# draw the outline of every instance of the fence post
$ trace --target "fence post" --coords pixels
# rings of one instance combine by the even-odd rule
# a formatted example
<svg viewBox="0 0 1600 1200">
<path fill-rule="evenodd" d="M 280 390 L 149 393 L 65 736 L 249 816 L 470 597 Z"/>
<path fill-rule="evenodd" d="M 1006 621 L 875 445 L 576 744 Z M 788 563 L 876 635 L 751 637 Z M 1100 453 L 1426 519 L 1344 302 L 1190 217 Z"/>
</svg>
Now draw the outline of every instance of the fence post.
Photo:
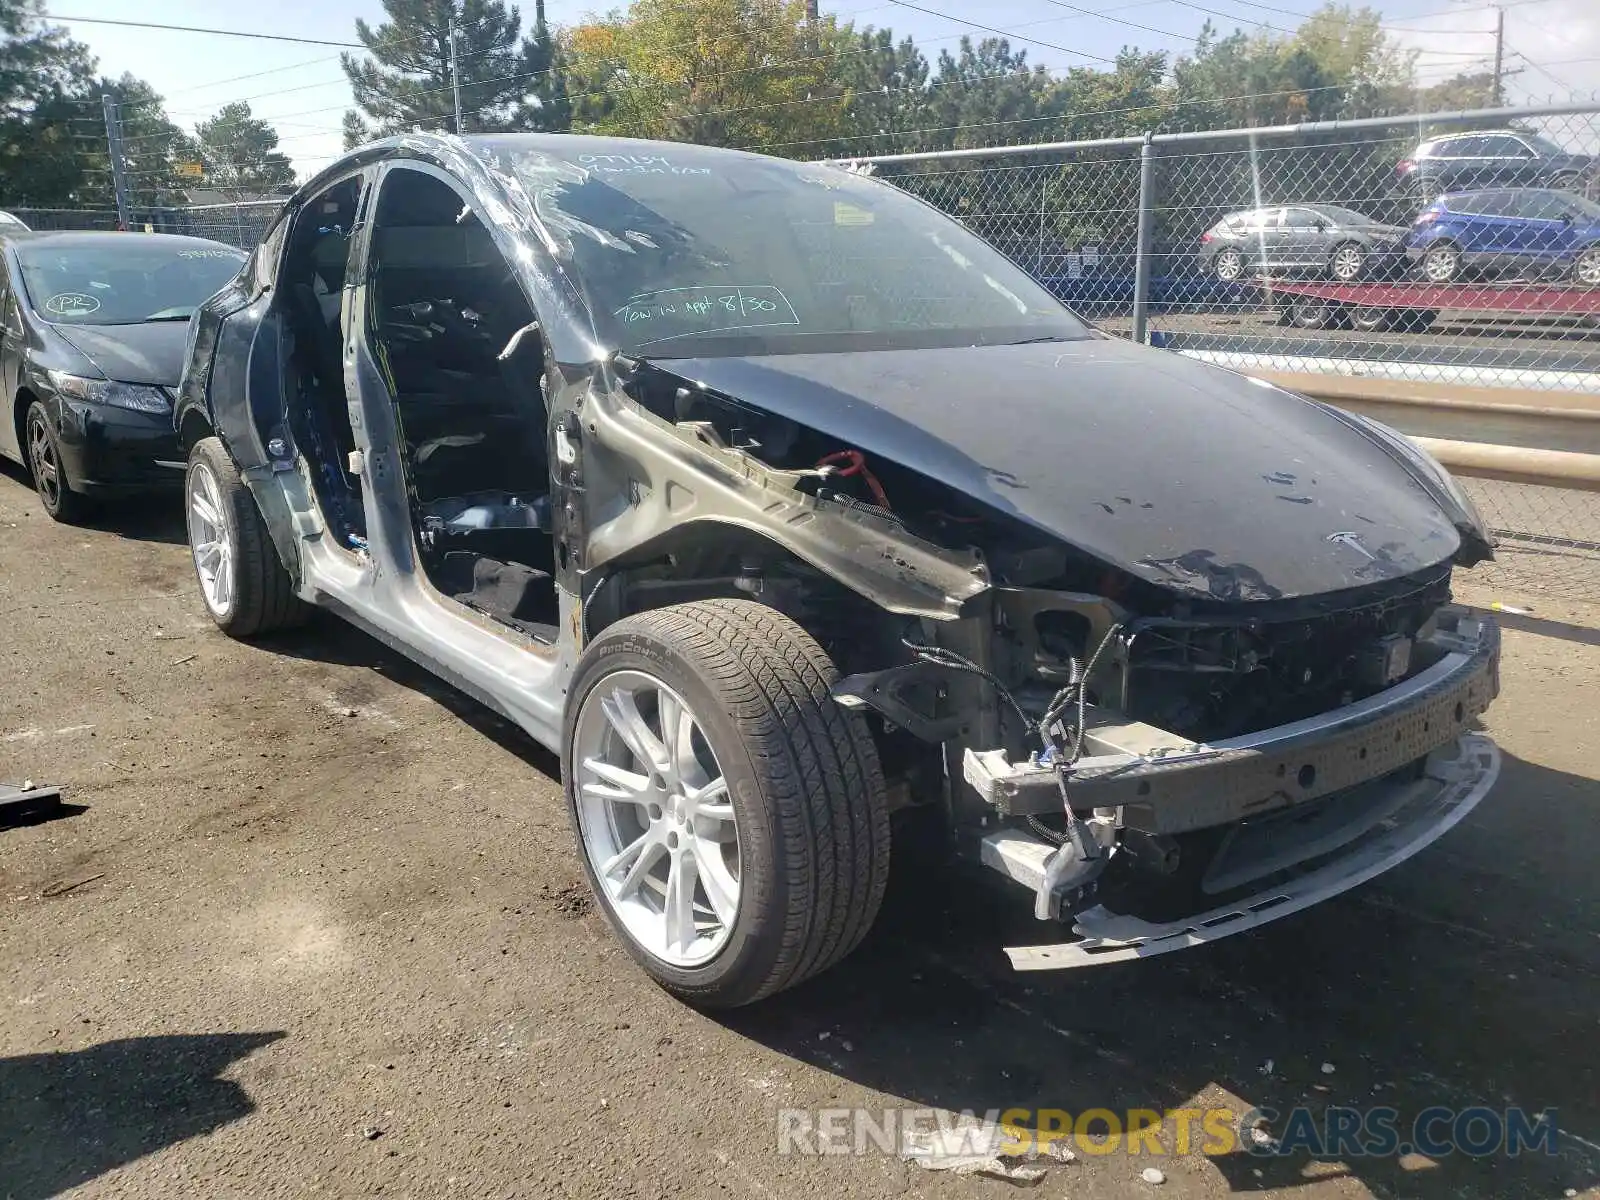
<svg viewBox="0 0 1600 1200">
<path fill-rule="evenodd" d="M 1153 157 L 1153 133 L 1147 130 L 1140 151 L 1139 207 L 1137 216 L 1133 328 L 1132 339 L 1139 344 L 1146 343 L 1149 300 L 1150 268 L 1150 246 L 1152 231 L 1154 202 Z"/>
</svg>

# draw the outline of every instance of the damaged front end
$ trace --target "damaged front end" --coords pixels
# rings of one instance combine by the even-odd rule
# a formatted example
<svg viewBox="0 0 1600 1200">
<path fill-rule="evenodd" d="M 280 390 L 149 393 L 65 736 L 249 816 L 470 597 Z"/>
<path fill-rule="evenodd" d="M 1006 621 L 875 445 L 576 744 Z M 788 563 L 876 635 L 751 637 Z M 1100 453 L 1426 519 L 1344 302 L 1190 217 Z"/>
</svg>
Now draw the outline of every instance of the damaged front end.
<svg viewBox="0 0 1600 1200">
<path fill-rule="evenodd" d="M 773 387 L 772 364 L 619 363 L 631 414 L 600 422 L 595 440 L 621 452 L 631 476 L 665 503 L 633 505 L 591 536 L 589 567 L 607 571 L 606 598 L 589 606 L 594 618 L 702 593 L 709 580 L 783 609 L 814 634 L 844 673 L 832 691 L 838 703 L 870 718 L 897 807 L 941 806 L 958 852 L 1027 888 L 1037 918 L 1071 925 L 1071 942 L 1011 950 L 1019 969 L 1080 966 L 1160 953 L 1252 928 L 1361 883 L 1430 844 L 1482 800 L 1498 770 L 1497 750 L 1473 725 L 1498 692 L 1499 633 L 1493 623 L 1451 603 L 1451 568 L 1478 555 L 1416 482 L 1378 475 L 1383 501 L 1339 501 L 1340 514 L 1377 533 L 1325 535 L 1300 493 L 1354 495 L 1365 466 L 1358 445 L 1346 450 L 1350 466 L 1296 483 L 1281 526 L 1252 565 L 1238 560 L 1250 530 L 1219 519 L 1208 526 L 1224 551 L 1160 552 L 1176 501 L 1160 491 L 1079 503 L 1056 478 L 1013 469 L 993 451 L 979 468 L 953 437 L 915 447 L 906 422 L 890 430 L 834 419 L 828 395 L 865 396 L 866 388 Z M 1089 511 L 1101 554 L 1047 528 Z M 1285 489 L 1280 474 L 1262 474 L 1269 497 Z M 784 364 L 786 386 L 810 366 Z"/>
<path fill-rule="evenodd" d="M 1009 950 L 1018 969 L 1076 967 L 1146 956 L 1207 942 L 1285 916 L 1370 879 L 1436 840 L 1484 798 L 1498 771 L 1498 751 L 1472 725 L 1498 692 L 1499 635 L 1495 624 L 1449 603 L 1449 563 L 1414 576 L 1315 601 L 1200 614 L 1145 616 L 1099 597 L 1026 588 L 995 588 L 993 635 L 960 647 L 949 625 L 906 666 L 840 680 L 835 697 L 928 737 L 953 736 L 944 746 L 959 819 L 972 832 L 979 861 L 1032 891 L 1036 918 L 1071 922 L 1072 941 Z M 992 707 L 997 719 L 991 746 L 972 738 L 974 715 Z"/>
</svg>

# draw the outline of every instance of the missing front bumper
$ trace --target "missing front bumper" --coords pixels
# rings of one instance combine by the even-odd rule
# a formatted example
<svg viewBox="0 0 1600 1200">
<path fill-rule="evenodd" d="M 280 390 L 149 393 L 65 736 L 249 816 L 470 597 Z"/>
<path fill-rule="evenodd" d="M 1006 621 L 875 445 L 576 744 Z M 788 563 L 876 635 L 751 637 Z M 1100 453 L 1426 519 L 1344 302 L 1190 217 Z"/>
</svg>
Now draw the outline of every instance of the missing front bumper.
<svg viewBox="0 0 1600 1200">
<path fill-rule="evenodd" d="M 1091 751 L 1073 766 L 1069 790 L 1079 812 L 1117 810 L 1119 826 L 1153 834 L 1173 834 L 1228 824 L 1344 792 L 1419 759 L 1464 733 L 1498 693 L 1499 632 L 1496 624 L 1452 605 L 1440 610 L 1435 629 L 1419 642 L 1436 660 L 1408 680 L 1375 695 L 1308 719 L 1213 743 L 1189 743 L 1149 726 L 1090 723 L 1086 739 Z M 964 779 L 1003 817 L 1061 813 L 1061 794 L 1053 769 L 1033 761 L 1011 763 L 1004 751 L 968 751 L 963 762 Z"/>
<path fill-rule="evenodd" d="M 1200 945 L 1255 928 L 1304 909 L 1374 878 L 1425 848 L 1459 822 L 1485 797 L 1499 773 L 1500 753 L 1492 741 L 1481 734 L 1467 734 L 1428 755 L 1421 778 L 1381 780 L 1366 787 L 1385 790 L 1361 808 L 1365 826 L 1314 824 L 1303 832 L 1299 850 L 1313 853 L 1302 869 L 1278 866 L 1295 858 L 1293 837 L 1261 838 L 1252 852 L 1268 857 L 1256 861 L 1255 867 L 1275 869 L 1276 881 L 1253 894 L 1177 920 L 1156 923 L 1094 907 L 1078 914 L 1074 926 L 1076 941 L 1006 949 L 1017 970 L 1065 969 L 1127 961 Z M 1250 846 L 1234 857 L 1233 871 L 1249 871 Z M 985 839 L 985 859 L 995 853 Z"/>
</svg>

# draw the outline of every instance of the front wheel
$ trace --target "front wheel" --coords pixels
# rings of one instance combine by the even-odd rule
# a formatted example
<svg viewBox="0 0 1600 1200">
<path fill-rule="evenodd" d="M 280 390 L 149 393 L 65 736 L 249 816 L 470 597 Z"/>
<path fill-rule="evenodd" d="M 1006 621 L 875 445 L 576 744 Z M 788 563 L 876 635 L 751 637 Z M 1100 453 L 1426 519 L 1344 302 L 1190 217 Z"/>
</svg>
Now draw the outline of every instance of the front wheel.
<svg viewBox="0 0 1600 1200">
<path fill-rule="evenodd" d="M 885 787 L 875 745 L 862 719 L 842 708 L 828 694 L 838 672 L 821 647 L 796 623 L 769 607 L 746 600 L 710 600 L 630 616 L 605 630 L 584 653 L 571 686 L 563 742 L 564 785 L 586 877 L 612 927 L 636 961 L 664 988 L 696 1006 L 729 1007 L 761 999 L 826 969 L 851 952 L 870 928 L 883 897 L 889 869 L 889 825 Z"/>
<path fill-rule="evenodd" d="M 59 438 L 45 405 L 35 400 L 30 406 L 25 417 L 25 454 L 36 492 L 45 511 L 53 520 L 66 524 L 77 524 L 88 514 L 89 502 L 83 495 L 72 490 L 63 462 Z"/>
<path fill-rule="evenodd" d="M 185 480 L 185 501 L 188 538 L 204 602 L 213 621 L 231 637 L 248 638 L 301 624 L 309 614 L 309 607 L 297 598 L 254 499 L 221 441 L 211 436 L 197 442 L 190 453 Z"/>
<path fill-rule="evenodd" d="M 1573 275 L 1575 282 L 1584 287 L 1600 287 L 1600 245 L 1587 247 L 1579 256 L 1574 266 Z"/>
</svg>

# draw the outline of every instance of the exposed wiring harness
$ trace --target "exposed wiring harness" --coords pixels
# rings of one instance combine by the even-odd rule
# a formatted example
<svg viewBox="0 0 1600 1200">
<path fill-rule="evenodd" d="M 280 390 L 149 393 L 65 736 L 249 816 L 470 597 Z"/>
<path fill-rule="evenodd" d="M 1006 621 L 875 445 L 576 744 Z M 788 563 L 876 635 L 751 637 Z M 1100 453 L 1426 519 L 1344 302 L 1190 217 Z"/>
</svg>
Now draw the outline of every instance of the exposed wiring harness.
<svg viewBox="0 0 1600 1200">
<path fill-rule="evenodd" d="M 879 480 L 867 466 L 864 453 L 856 449 L 843 449 L 824 456 L 816 464 L 817 469 L 832 468 L 831 473 L 839 478 L 860 477 L 878 506 L 886 510 L 892 510 L 887 495 Z"/>
<path fill-rule="evenodd" d="M 1082 824 L 1072 811 L 1067 784 L 1073 766 L 1082 755 L 1085 740 L 1087 700 L 1086 683 L 1108 646 L 1123 628 L 1120 622 L 1112 624 L 1083 666 L 1075 659 L 1070 660 L 1068 681 L 1054 696 L 1037 723 L 1030 720 L 1010 690 L 993 673 L 950 649 L 917 642 L 905 635 L 901 643 L 922 661 L 976 675 L 989 684 L 1017 715 L 1025 731 L 1036 737 L 1054 772 L 1061 794 L 1067 829 L 1066 834 L 1051 828 L 1034 816 L 1027 817 L 1027 824 L 1037 835 L 1059 846 L 1071 839 L 1082 857 L 1095 858 L 1099 851 L 1082 830 Z M 1075 718 L 1069 726 L 1062 723 L 1062 718 L 1072 713 Z"/>
</svg>

